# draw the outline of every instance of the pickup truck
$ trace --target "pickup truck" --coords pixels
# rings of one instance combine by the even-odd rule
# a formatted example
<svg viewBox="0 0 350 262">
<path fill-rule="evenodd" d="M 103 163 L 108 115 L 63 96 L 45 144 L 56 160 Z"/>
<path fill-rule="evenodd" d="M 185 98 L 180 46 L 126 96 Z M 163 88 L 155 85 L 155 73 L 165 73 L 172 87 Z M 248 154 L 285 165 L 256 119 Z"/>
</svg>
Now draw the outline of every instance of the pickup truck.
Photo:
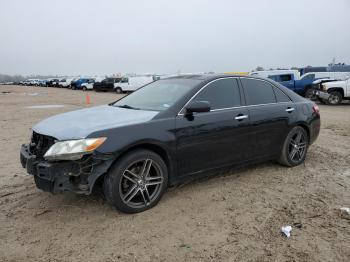
<svg viewBox="0 0 350 262">
<path fill-rule="evenodd" d="M 343 99 L 344 100 L 350 100 L 350 76 L 349 76 L 343 80 L 339 81 L 334 81 L 323 83 L 320 86 L 319 90 L 316 91 L 316 95 L 320 102 L 325 103 L 332 105 L 336 105 L 341 103 Z"/>
<path fill-rule="evenodd" d="M 93 90 L 97 92 L 102 91 L 115 91 L 115 84 L 120 82 L 122 78 L 118 77 L 109 77 L 104 79 L 100 82 L 98 82 L 94 83 L 93 88 Z"/>
<path fill-rule="evenodd" d="M 274 70 L 269 73 L 269 71 L 255 72 L 250 75 L 256 75 L 269 78 L 281 84 L 302 96 L 309 98 L 313 98 L 315 92 L 314 85 L 313 85 L 315 81 L 320 79 L 327 80 L 325 79 L 335 78 L 340 79 L 350 73 L 346 72 L 314 72 L 305 74 L 300 77 L 299 73 L 293 72 L 296 70 L 280 70 L 280 73 L 278 72 L 279 70 Z"/>
</svg>

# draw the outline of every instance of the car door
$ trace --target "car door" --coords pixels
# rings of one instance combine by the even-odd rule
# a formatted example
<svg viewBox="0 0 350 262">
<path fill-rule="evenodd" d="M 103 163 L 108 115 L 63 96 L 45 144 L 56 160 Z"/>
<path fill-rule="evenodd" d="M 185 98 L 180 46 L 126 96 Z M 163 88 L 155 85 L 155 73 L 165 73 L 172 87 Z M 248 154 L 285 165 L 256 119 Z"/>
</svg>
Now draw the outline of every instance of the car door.
<svg viewBox="0 0 350 262">
<path fill-rule="evenodd" d="M 112 78 L 108 78 L 107 81 L 107 90 L 110 91 L 114 89 L 114 79 Z"/>
<path fill-rule="evenodd" d="M 295 117 L 295 108 L 293 103 L 289 97 L 279 88 L 273 85 L 269 82 L 261 79 L 245 78 L 241 78 L 241 80 L 249 113 L 251 126 L 250 130 L 251 140 L 248 159 L 256 159 L 278 155 L 280 152 L 281 146 L 289 129 L 289 125 Z"/>
<path fill-rule="evenodd" d="M 301 78 L 301 79 L 295 82 L 295 90 L 292 90 L 299 94 L 304 96 L 307 88 L 305 87 L 311 87 L 312 83 L 315 79 L 315 74 L 309 74 L 302 77 Z"/>
<path fill-rule="evenodd" d="M 185 106 L 176 119 L 176 131 L 178 168 L 180 176 L 188 175 L 193 173 L 240 162 L 245 157 L 248 141 L 248 135 L 246 131 L 249 127 L 249 118 L 247 108 L 241 106 L 241 92 L 237 78 L 224 78 L 215 80 L 203 87 L 199 93 L 192 98 L 189 102 L 198 101 L 208 101 L 211 106 L 210 112 L 200 113 L 194 113 L 193 118 L 186 117 L 185 111 Z"/>
</svg>

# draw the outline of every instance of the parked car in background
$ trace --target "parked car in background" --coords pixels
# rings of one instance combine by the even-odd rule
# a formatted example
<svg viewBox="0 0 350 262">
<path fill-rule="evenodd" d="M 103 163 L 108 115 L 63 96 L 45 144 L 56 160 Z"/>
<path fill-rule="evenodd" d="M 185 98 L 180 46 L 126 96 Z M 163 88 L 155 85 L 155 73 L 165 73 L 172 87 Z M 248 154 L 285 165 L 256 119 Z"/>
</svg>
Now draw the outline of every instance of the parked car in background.
<svg viewBox="0 0 350 262">
<path fill-rule="evenodd" d="M 121 77 L 109 77 L 104 79 L 100 82 L 95 82 L 93 86 L 93 90 L 97 92 L 102 91 L 114 91 L 115 89 L 115 84 L 119 83 L 122 79 Z"/>
<path fill-rule="evenodd" d="M 87 79 L 89 80 L 85 83 L 83 83 L 81 84 L 81 88 L 83 91 L 92 90 L 93 90 L 93 86 L 95 82 L 95 79 Z"/>
<path fill-rule="evenodd" d="M 50 80 L 45 79 L 41 79 L 38 81 L 38 85 L 42 87 L 46 87 L 48 85 L 48 81 Z"/>
<path fill-rule="evenodd" d="M 58 87 L 59 83 L 59 79 L 55 78 L 51 79 L 50 79 L 47 84 L 48 87 Z"/>
<path fill-rule="evenodd" d="M 117 83 L 115 83 L 114 88 L 116 93 L 128 92 L 132 92 L 135 91 L 141 87 L 155 81 L 156 78 L 153 76 L 134 76 L 130 77 L 123 77 L 121 81 Z"/>
<path fill-rule="evenodd" d="M 72 82 L 74 78 L 63 78 L 59 80 L 59 82 L 58 86 L 62 88 L 70 88 L 71 82 Z"/>
<path fill-rule="evenodd" d="M 25 81 L 21 81 L 20 84 L 20 85 L 29 86 L 30 86 L 30 81 L 29 80 L 23 80 Z"/>
<path fill-rule="evenodd" d="M 324 103 L 330 104 L 331 105 L 335 105 L 339 104 L 344 100 L 349 100 L 350 98 L 350 75 L 343 80 L 339 81 L 334 81 L 326 82 L 321 84 L 319 90 L 316 91 L 316 95 L 319 100 Z"/>
<path fill-rule="evenodd" d="M 214 74 L 210 75 L 190 75 L 158 80 L 111 104 L 66 113 L 50 117 L 34 126 L 30 142 L 21 146 L 20 157 L 21 163 L 28 173 L 33 175 L 37 188 L 54 193 L 61 193 L 67 191 L 88 195 L 101 183 L 107 201 L 123 212 L 134 213 L 146 210 L 156 205 L 169 185 L 174 185 L 193 178 L 209 174 L 221 168 L 271 160 L 276 160 L 283 165 L 290 167 L 302 164 L 306 157 L 308 148 L 317 139 L 320 128 L 320 115 L 317 105 L 313 102 L 303 98 L 272 80 L 246 76 Z"/>
<path fill-rule="evenodd" d="M 78 89 L 82 89 L 82 84 L 86 83 L 90 83 L 88 82 L 95 80 L 92 78 L 80 78 L 76 80 L 71 83 L 71 88 L 74 90 Z"/>
<path fill-rule="evenodd" d="M 39 79 L 28 79 L 29 85 L 32 86 L 38 86 L 39 84 Z"/>
</svg>

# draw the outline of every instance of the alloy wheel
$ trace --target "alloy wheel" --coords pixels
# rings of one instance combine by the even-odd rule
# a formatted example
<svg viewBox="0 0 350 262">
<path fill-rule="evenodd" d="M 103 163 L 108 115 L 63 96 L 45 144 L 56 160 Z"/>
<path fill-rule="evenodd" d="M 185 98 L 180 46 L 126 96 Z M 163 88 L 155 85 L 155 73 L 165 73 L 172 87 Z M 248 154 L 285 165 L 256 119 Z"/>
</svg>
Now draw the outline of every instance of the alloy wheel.
<svg viewBox="0 0 350 262">
<path fill-rule="evenodd" d="M 124 171 L 119 186 L 119 193 L 122 200 L 127 206 L 134 208 L 138 208 L 148 206 L 157 199 L 162 190 L 162 185 L 164 178 L 160 166 L 154 161 L 150 159 L 143 159 L 135 162 L 128 166 Z"/>
<path fill-rule="evenodd" d="M 329 98 L 328 99 L 329 103 L 332 104 L 338 104 L 340 99 L 339 100 L 339 96 L 335 94 L 330 94 Z"/>
<path fill-rule="evenodd" d="M 304 134 L 301 130 L 299 130 L 294 134 L 292 135 L 290 141 L 288 149 L 288 152 L 290 160 L 294 162 L 298 162 L 302 160 L 304 157 L 305 156 L 307 143 L 306 138 Z"/>
</svg>

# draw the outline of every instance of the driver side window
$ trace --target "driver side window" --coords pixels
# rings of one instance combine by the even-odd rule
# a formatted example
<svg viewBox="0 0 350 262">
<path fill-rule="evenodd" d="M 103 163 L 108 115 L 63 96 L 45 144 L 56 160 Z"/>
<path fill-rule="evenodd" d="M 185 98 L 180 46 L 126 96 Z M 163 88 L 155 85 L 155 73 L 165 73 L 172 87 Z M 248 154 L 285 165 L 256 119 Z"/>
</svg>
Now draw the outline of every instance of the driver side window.
<svg viewBox="0 0 350 262">
<path fill-rule="evenodd" d="M 241 105 L 240 97 L 240 93 L 238 84 L 237 79 L 233 78 L 227 78 L 223 79 L 215 80 L 209 84 L 201 91 L 196 96 L 192 101 L 208 101 L 210 104 L 212 110 L 218 109 L 222 109 L 236 107 Z"/>
</svg>

